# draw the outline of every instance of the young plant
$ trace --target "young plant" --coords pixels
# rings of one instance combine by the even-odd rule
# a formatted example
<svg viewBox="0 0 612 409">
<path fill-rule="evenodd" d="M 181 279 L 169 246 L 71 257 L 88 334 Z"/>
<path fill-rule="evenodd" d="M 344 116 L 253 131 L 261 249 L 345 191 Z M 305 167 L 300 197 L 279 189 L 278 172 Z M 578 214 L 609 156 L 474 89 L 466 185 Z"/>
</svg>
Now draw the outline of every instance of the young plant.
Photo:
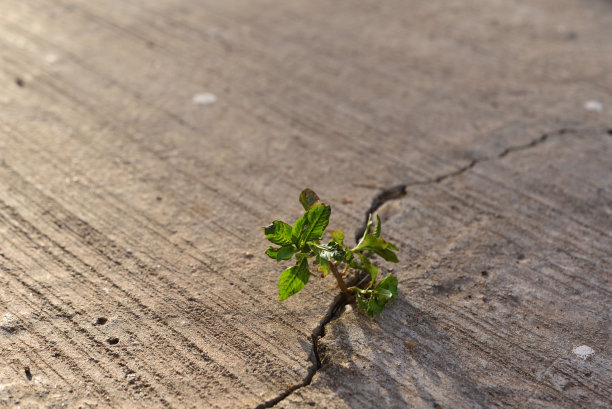
<svg viewBox="0 0 612 409">
<path fill-rule="evenodd" d="M 397 296 L 397 278 L 389 275 L 376 284 L 379 269 L 370 262 L 369 255 L 375 254 L 388 261 L 397 263 L 396 246 L 380 237 L 381 231 L 381 222 L 379 216 L 372 231 L 372 216 L 369 217 L 364 234 L 356 246 L 352 248 L 344 243 L 344 233 L 340 230 L 330 231 L 331 239 L 326 245 L 321 240 L 328 225 L 332 207 L 320 202 L 318 196 L 311 189 L 306 189 L 301 192 L 299 200 L 305 210 L 305 214 L 292 225 L 277 220 L 263 228 L 266 238 L 278 247 L 270 247 L 265 251 L 268 256 L 278 261 L 295 259 L 297 263 L 284 271 L 279 278 L 279 300 L 284 300 L 300 291 L 307 283 L 312 274 L 309 263 L 310 258 L 323 278 L 331 272 L 334 276 L 341 291 L 347 297 L 355 296 L 358 307 L 364 310 L 367 315 L 371 317 L 376 313 L 381 313 L 387 302 Z M 348 287 L 343 278 L 351 268 L 367 273 L 370 277 L 369 285 L 364 288 Z"/>
</svg>

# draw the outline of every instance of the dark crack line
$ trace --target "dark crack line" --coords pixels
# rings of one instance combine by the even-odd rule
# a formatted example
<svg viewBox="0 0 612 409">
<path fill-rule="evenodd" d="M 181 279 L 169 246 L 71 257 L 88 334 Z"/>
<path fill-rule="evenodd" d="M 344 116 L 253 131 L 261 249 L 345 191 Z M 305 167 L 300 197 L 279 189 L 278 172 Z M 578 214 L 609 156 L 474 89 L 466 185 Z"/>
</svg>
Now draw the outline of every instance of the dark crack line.
<svg viewBox="0 0 612 409">
<path fill-rule="evenodd" d="M 315 328 L 311 332 L 312 350 L 310 356 L 311 364 L 305 377 L 300 383 L 292 386 L 274 398 L 267 401 L 257 406 L 256 409 L 271 408 L 286 398 L 297 390 L 306 386 L 310 385 L 314 376 L 321 367 L 321 362 L 319 352 L 318 342 L 325 334 L 325 326 L 334 319 L 341 316 L 344 308 L 348 304 L 350 304 L 353 300 L 343 294 L 338 294 L 328 308 L 327 312 L 320 320 Z M 363 285 L 365 275 L 357 274 L 352 279 L 347 281 L 347 286 Z"/>
<path fill-rule="evenodd" d="M 502 158 L 513 152 L 529 149 L 543 143 L 548 139 L 549 135 L 547 132 L 538 138 L 530 142 L 529 144 L 521 145 L 515 147 L 511 147 L 507 148 L 496 157 L 498 158 Z M 570 131 L 570 130 L 564 128 L 554 133 L 557 134 L 562 135 Z M 490 160 L 489 158 L 484 160 Z"/>
<path fill-rule="evenodd" d="M 528 143 L 507 148 L 498 154 L 493 156 L 480 159 L 474 159 L 468 164 L 454 171 L 437 176 L 433 178 L 401 184 L 388 189 L 385 189 L 374 198 L 368 210 L 366 211 L 363 226 L 356 232 L 355 239 L 357 241 L 362 237 L 370 214 L 374 213 L 384 204 L 389 201 L 403 198 L 407 193 L 409 187 L 422 185 L 437 184 L 447 179 L 462 175 L 479 164 L 490 161 L 503 158 L 514 152 L 530 149 L 539 145 L 547 141 L 552 136 L 578 132 L 578 129 L 566 128 L 562 128 L 558 130 L 550 133 L 545 133 Z M 612 128 L 607 131 L 612 136 Z"/>
</svg>

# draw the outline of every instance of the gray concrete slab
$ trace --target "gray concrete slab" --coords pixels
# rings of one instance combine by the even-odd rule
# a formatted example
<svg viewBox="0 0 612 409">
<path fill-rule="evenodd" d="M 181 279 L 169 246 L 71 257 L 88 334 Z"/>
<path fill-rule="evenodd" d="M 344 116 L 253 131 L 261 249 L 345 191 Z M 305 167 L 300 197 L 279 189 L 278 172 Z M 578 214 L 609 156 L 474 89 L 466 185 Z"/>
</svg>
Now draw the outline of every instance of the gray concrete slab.
<svg viewBox="0 0 612 409">
<path fill-rule="evenodd" d="M 279 407 L 385 406 L 444 407 L 604 407 L 610 405 L 610 170 L 612 85 L 612 4 L 605 0 L 405 2 L 301 1 L 274 2 L 163 0 L 157 2 L 0 0 L 0 321 L 0 401 L 9 406 L 132 407 L 254 407 L 278 402 Z M 308 185 L 333 207 L 331 226 L 352 235 L 361 228 L 365 212 L 386 188 L 401 187 L 375 203 L 385 228 L 400 245 L 401 264 L 392 271 L 400 280 L 401 297 L 373 322 L 354 310 L 336 316 L 317 343 L 321 369 L 314 364 L 311 332 L 324 320 L 337 292 L 330 279 L 313 281 L 298 295 L 282 303 L 276 300 L 276 283 L 282 267 L 268 260 L 260 227 L 277 218 L 290 219 L 299 216 L 298 192 Z M 571 351 L 584 343 L 596 352 L 584 361 Z M 297 388 L 314 373 L 313 384 Z"/>
</svg>

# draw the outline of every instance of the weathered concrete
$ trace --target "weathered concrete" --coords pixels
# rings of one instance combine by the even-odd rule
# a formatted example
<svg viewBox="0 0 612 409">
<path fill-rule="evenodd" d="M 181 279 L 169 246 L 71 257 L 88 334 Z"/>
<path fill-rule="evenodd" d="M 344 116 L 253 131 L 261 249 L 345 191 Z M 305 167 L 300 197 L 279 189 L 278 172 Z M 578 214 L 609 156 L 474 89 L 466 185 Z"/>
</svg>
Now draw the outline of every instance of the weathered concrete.
<svg viewBox="0 0 612 409">
<path fill-rule="evenodd" d="M 337 291 L 330 280 L 314 280 L 302 293 L 282 303 L 276 301 L 276 281 L 282 267 L 268 261 L 260 227 L 275 218 L 291 219 L 298 215 L 297 192 L 309 185 L 333 206 L 332 227 L 357 232 L 372 201 L 384 189 L 401 185 L 403 197 L 386 202 L 378 209 L 391 236 L 400 246 L 400 297 L 374 322 L 351 310 L 330 323 L 318 349 L 322 364 L 311 385 L 297 390 L 277 404 L 282 407 L 406 406 L 423 407 L 605 407 L 611 404 L 610 314 L 612 146 L 612 4 L 602 0 L 577 0 L 416 2 L 298 1 L 275 2 L 167 0 L 144 2 L 65 0 L 0 0 L 0 318 L 0 399 L 5 405 L 92 406 L 253 407 L 283 395 L 312 372 L 310 331 L 319 324 Z M 582 344 L 596 351 L 584 361 L 571 351 Z"/>
<path fill-rule="evenodd" d="M 398 269 L 402 294 L 398 302 L 375 321 L 366 320 L 351 308 L 328 326 L 319 348 L 323 366 L 311 385 L 286 399 L 281 407 L 308 407 L 311 402 L 324 402 L 323 407 L 609 407 L 612 369 L 610 354 L 610 256 L 611 208 L 602 195 L 612 187 L 612 137 L 602 131 L 552 133 L 546 143 L 477 164 L 465 173 L 441 182 L 410 188 L 405 198 L 384 204 L 380 210 L 397 241 L 410 250 L 412 257 Z M 583 344 L 598 352 L 585 360 L 572 350 Z M 553 156 L 555 161 L 541 160 Z"/>
</svg>

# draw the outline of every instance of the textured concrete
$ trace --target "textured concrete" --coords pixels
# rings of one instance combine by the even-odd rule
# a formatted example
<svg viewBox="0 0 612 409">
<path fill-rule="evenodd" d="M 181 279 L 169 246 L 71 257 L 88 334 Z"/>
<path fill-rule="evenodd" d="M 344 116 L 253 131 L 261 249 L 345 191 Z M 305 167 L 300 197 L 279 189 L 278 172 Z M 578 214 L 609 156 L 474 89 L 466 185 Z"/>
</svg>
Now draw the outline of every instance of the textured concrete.
<svg viewBox="0 0 612 409">
<path fill-rule="evenodd" d="M 65 0 L 0 0 L 0 401 L 5 406 L 38 407 L 251 407 L 275 403 L 280 407 L 607 407 L 611 406 L 610 277 L 612 270 L 612 2 L 603 0 L 465 1 L 232 1 L 163 0 L 144 2 Z M 373 321 L 351 307 L 335 314 L 314 352 L 310 332 L 323 322 L 337 291 L 331 279 L 313 279 L 301 293 L 282 303 L 276 300 L 276 283 L 282 268 L 262 254 L 267 245 L 259 228 L 274 219 L 295 219 L 301 211 L 296 196 L 308 185 L 333 207 L 330 228 L 342 228 L 350 237 L 361 228 L 366 210 L 374 203 L 384 222 L 383 228 L 400 247 L 400 265 L 381 267 L 399 278 L 401 296 Z M 583 344 L 595 351 L 586 358 L 571 351 Z"/>
</svg>

